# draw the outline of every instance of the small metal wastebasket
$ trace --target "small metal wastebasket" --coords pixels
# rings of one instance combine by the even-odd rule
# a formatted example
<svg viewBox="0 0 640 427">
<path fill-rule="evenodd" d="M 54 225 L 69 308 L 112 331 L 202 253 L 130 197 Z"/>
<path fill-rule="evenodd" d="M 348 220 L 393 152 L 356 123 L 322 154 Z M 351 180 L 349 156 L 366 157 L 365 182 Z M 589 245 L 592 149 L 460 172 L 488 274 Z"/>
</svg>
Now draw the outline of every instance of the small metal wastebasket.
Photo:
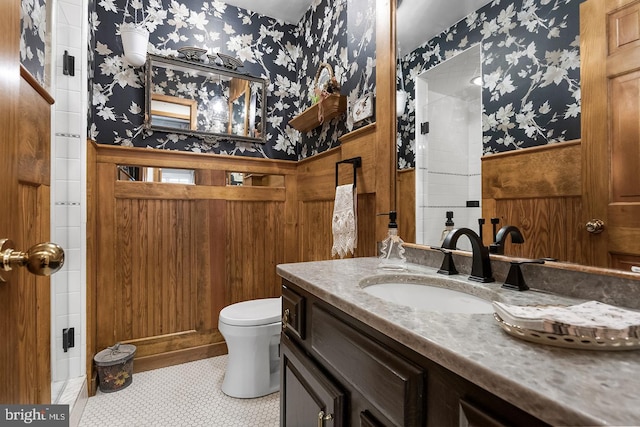
<svg viewBox="0 0 640 427">
<path fill-rule="evenodd" d="M 97 369 L 99 381 L 99 388 L 101 392 L 108 393 L 118 391 L 130 385 L 132 381 L 133 369 L 133 359 L 135 355 L 136 349 L 135 345 L 117 343 L 113 346 L 105 349 L 101 351 L 94 356 L 94 361 Z"/>
</svg>

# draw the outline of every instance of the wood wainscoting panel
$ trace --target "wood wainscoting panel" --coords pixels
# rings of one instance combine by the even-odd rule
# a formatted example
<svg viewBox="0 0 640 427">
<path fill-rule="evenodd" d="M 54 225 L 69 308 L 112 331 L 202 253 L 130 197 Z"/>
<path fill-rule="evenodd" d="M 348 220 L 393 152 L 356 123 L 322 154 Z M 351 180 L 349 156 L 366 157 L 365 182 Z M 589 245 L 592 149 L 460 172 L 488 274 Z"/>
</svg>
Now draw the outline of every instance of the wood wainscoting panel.
<svg viewBox="0 0 640 427">
<path fill-rule="evenodd" d="M 335 164 L 342 159 L 341 152 L 341 146 L 339 148 L 303 161 L 300 166 L 298 177 L 298 202 L 299 206 L 298 215 L 299 226 L 298 239 L 298 260 L 302 262 L 333 259 L 331 252 L 333 244 L 332 221 L 336 188 L 335 184 Z M 375 193 L 363 193 L 364 189 L 375 187 L 370 181 L 375 180 L 375 165 L 366 162 L 372 156 L 363 156 L 363 166 L 357 170 L 357 190 L 358 194 L 357 209 L 358 242 L 354 255 L 348 256 L 374 256 L 376 252 L 375 225 L 376 216 L 375 205 Z M 340 165 L 339 176 L 339 184 L 352 183 L 354 179 L 350 164 Z M 360 152 L 354 142 L 350 142 L 350 156 L 344 159 L 354 157 Z"/>
<path fill-rule="evenodd" d="M 334 258 L 331 253 L 333 244 L 332 221 L 334 200 L 320 200 L 316 201 L 300 201 L 300 229 L 299 258 L 301 262 L 309 261 L 328 260 Z M 375 256 L 377 252 L 375 234 L 375 215 L 371 214 L 375 211 L 375 194 L 359 194 L 357 202 L 357 214 L 358 240 L 356 249 L 353 255 L 349 254 L 349 257 Z"/>
<path fill-rule="evenodd" d="M 276 265 L 284 261 L 284 236 L 285 224 L 284 203 L 274 202 L 244 202 L 226 201 L 227 247 L 226 251 L 227 276 L 224 285 L 226 289 L 227 301 L 231 303 L 247 300 L 280 295 L 280 281 L 276 273 Z"/>
<path fill-rule="evenodd" d="M 570 141 L 485 156 L 482 157 L 482 183 L 483 199 L 494 199 L 579 196 L 582 192 L 581 183 L 581 150 L 580 141 Z"/>
<path fill-rule="evenodd" d="M 416 243 L 416 207 L 415 202 L 416 198 L 415 181 L 415 169 L 411 169 L 399 170 L 397 173 L 397 186 L 396 193 L 397 199 L 396 206 L 397 206 L 399 234 L 406 243 Z"/>
<path fill-rule="evenodd" d="M 331 259 L 332 237 L 332 230 L 333 200 L 320 200 L 316 201 L 300 202 L 300 208 L 299 217 L 300 225 L 299 260 L 302 262 Z"/>
<path fill-rule="evenodd" d="M 297 199 L 301 201 L 310 201 L 333 200 L 335 193 L 335 163 L 342 160 L 340 147 L 338 147 L 299 162 L 297 176 L 298 188 Z"/>
<path fill-rule="evenodd" d="M 482 185 L 483 197 L 482 208 L 483 216 L 488 224 L 490 218 L 500 218 L 499 228 L 506 225 L 516 225 L 521 231 L 525 239 L 525 243 L 514 245 L 508 238 L 505 248 L 505 255 L 527 258 L 549 257 L 564 261 L 581 263 L 583 259 L 585 233 L 584 226 L 580 221 L 582 203 L 581 172 L 581 148 L 580 141 L 570 141 L 482 157 Z M 485 227 L 484 244 L 492 244 L 493 237 Z"/>
<path fill-rule="evenodd" d="M 89 143 L 89 163 L 88 260 L 96 260 L 88 280 L 88 359 L 101 350 L 118 342 L 132 343 L 137 347 L 134 368 L 137 372 L 226 353 L 226 346 L 218 328 L 218 315 L 223 306 L 245 300 L 279 296 L 281 291 L 276 272 L 276 264 L 298 260 L 285 258 L 286 229 L 295 232 L 297 214 L 292 214 L 297 204 L 291 179 L 296 173 L 296 164 L 291 162 L 180 153 L 158 150 L 126 149 Z M 132 165 L 194 169 L 196 185 L 116 181 L 117 165 Z M 226 179 L 228 172 L 259 173 L 284 176 L 285 187 L 227 186 Z M 91 373 L 92 391 L 96 390 L 95 374 Z"/>
<path fill-rule="evenodd" d="M 332 221 L 334 202 L 336 191 L 336 162 L 361 156 L 362 164 L 356 171 L 358 241 L 354 256 L 373 256 L 377 253 L 376 236 L 376 226 L 378 219 L 376 210 L 379 184 L 377 153 L 376 149 L 377 125 L 371 124 L 340 137 L 341 146 L 298 162 L 297 186 L 298 214 L 298 261 L 315 261 L 332 259 L 331 251 L 333 244 Z M 353 173 L 352 164 L 339 164 L 337 185 L 353 183 Z"/>
<path fill-rule="evenodd" d="M 196 277 L 198 259 L 194 239 L 198 225 L 204 222 L 198 218 L 194 201 L 170 200 L 118 199 L 116 203 L 116 246 L 119 251 L 119 265 L 116 270 L 116 280 L 112 287 L 116 305 L 112 309 L 115 330 L 119 331 L 118 336 L 131 340 L 176 333 L 195 329 L 196 313 L 191 312 L 197 308 L 196 302 L 199 298 Z M 105 322 L 108 318 L 108 313 L 100 313 L 100 306 L 98 316 Z"/>
<path fill-rule="evenodd" d="M 505 247 L 505 254 L 512 256 L 526 258 L 542 258 L 546 257 L 577 262 L 576 258 L 581 254 L 580 243 L 571 237 L 576 235 L 577 214 L 581 203 L 581 197 L 538 197 L 540 198 L 502 199 L 496 201 L 494 215 L 501 219 L 500 227 L 508 224 L 517 226 L 521 231 L 525 239 L 524 244 L 512 244 L 509 238 Z"/>
</svg>

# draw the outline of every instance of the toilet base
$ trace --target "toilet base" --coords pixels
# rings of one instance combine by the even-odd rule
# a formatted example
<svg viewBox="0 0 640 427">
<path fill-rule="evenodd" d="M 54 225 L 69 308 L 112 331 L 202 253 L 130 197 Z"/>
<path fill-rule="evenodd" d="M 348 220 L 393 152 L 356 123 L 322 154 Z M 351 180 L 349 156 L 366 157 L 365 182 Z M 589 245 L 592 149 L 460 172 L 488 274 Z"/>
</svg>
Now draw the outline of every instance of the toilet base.
<svg viewBox="0 0 640 427">
<path fill-rule="evenodd" d="M 239 327 L 220 324 L 218 328 L 227 342 L 228 352 L 227 365 L 221 389 L 226 395 L 236 398 L 257 398 L 279 391 L 280 381 L 280 370 L 279 351 L 281 322 L 255 327 Z"/>
</svg>

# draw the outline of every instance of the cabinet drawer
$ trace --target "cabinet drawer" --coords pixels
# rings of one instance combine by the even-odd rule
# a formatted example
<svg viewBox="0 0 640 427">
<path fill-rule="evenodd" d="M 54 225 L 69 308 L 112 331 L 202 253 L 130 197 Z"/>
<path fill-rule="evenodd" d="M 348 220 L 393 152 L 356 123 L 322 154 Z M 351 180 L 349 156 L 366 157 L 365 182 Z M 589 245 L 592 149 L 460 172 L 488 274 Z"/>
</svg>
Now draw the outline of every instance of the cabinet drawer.
<svg viewBox="0 0 640 427">
<path fill-rule="evenodd" d="M 314 303 L 311 308 L 311 323 L 310 327 L 311 343 L 313 350 L 333 368 L 374 407 L 392 423 L 399 426 L 411 426 L 422 425 L 425 396 L 425 386 L 426 376 L 422 368 L 399 356 L 389 348 L 368 337 L 364 333 L 345 323 Z"/>
<path fill-rule="evenodd" d="M 291 333 L 303 340 L 305 339 L 305 298 L 301 296 L 285 284 L 282 285 L 282 304 L 283 330 Z"/>
</svg>

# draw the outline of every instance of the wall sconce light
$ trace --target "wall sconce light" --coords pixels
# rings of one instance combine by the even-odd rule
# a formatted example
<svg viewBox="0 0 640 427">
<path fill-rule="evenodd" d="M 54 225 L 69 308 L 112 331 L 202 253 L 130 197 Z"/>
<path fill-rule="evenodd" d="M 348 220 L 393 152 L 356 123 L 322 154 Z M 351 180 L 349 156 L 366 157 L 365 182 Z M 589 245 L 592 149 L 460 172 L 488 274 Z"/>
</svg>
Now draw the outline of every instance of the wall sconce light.
<svg viewBox="0 0 640 427">
<path fill-rule="evenodd" d="M 470 81 L 470 83 L 478 86 L 482 86 L 482 77 L 478 75 L 478 76 L 473 77 Z"/>
<path fill-rule="evenodd" d="M 213 120 L 223 121 L 227 121 L 228 117 L 229 111 L 226 99 L 222 96 L 216 94 L 211 101 L 209 111 Z"/>
</svg>

